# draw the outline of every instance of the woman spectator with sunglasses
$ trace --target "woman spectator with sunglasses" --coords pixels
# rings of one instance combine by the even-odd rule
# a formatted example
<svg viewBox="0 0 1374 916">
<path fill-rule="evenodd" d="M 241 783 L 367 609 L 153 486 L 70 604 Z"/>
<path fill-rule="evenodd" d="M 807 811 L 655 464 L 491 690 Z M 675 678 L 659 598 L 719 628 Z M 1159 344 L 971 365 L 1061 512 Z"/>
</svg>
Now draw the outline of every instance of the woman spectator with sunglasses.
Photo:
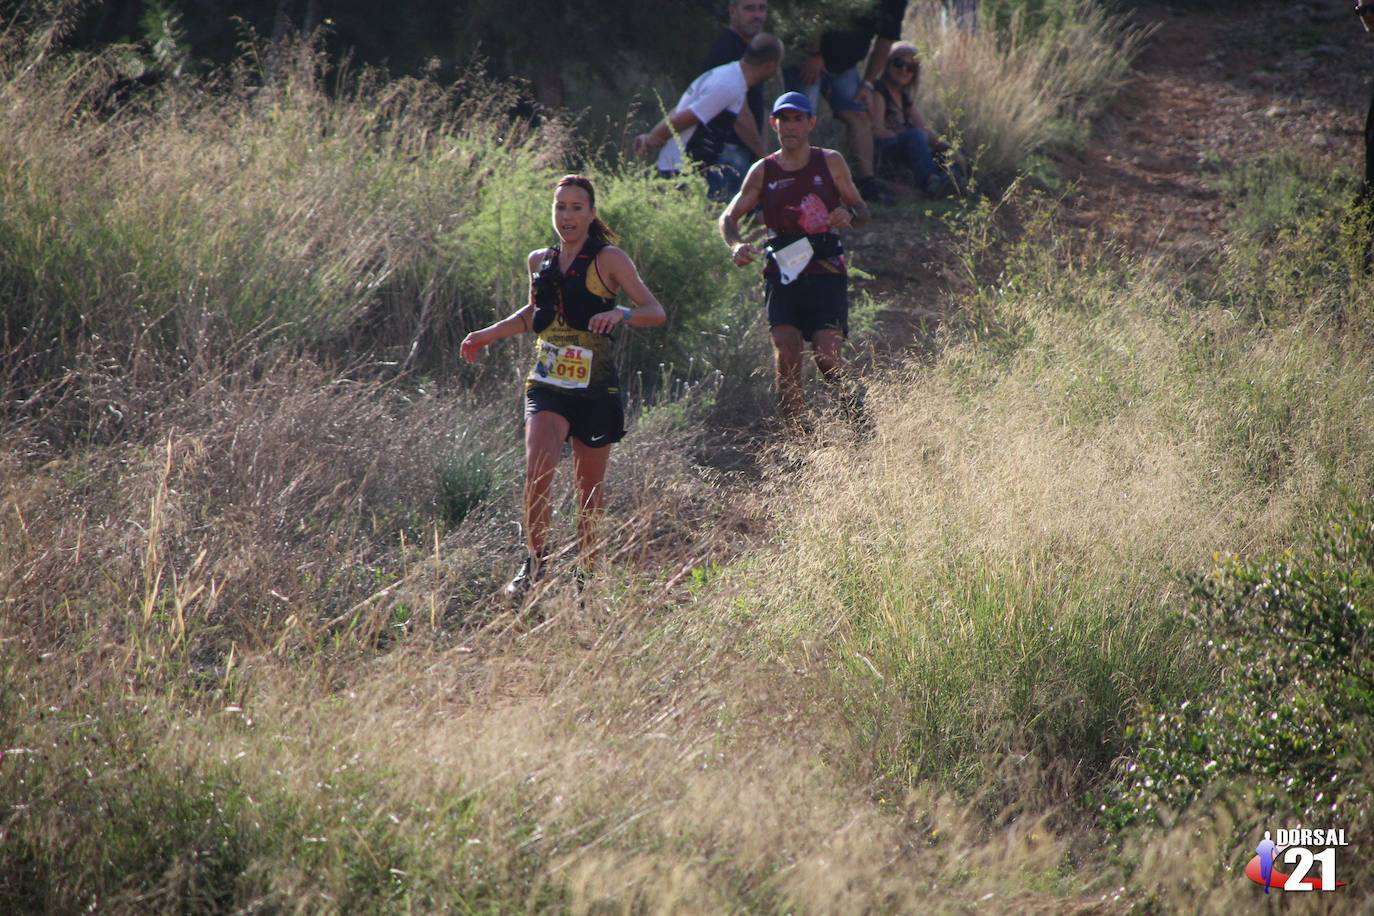
<svg viewBox="0 0 1374 916">
<path fill-rule="evenodd" d="M 952 157 L 952 149 L 928 129 L 915 101 L 920 66 L 916 46 L 908 42 L 899 42 L 893 45 L 881 79 L 876 84 L 869 110 L 875 142 L 875 157 L 879 163 L 891 162 L 910 169 L 917 187 L 934 199 L 964 192 L 963 168 L 956 160 L 947 172 L 937 161 L 937 156 Z"/>
</svg>

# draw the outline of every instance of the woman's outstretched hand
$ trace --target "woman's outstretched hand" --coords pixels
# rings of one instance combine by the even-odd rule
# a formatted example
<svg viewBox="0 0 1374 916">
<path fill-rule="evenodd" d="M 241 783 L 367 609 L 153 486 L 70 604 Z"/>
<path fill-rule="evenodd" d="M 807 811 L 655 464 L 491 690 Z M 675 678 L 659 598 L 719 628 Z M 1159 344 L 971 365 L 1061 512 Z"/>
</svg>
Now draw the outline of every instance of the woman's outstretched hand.
<svg viewBox="0 0 1374 916">
<path fill-rule="evenodd" d="M 460 344 L 460 353 L 461 357 L 471 363 L 475 362 L 479 351 L 490 342 L 485 329 L 469 333 Z"/>
</svg>

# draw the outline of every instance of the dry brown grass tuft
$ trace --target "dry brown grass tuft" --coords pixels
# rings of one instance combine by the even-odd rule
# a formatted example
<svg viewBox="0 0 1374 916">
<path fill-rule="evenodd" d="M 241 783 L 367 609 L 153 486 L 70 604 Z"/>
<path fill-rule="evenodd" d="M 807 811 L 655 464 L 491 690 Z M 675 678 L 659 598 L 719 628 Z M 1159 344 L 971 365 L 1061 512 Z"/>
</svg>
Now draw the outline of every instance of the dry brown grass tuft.
<svg viewBox="0 0 1374 916">
<path fill-rule="evenodd" d="M 215 742 L 211 755 L 234 759 L 246 784 L 272 783 L 307 798 L 340 775 L 321 766 L 322 759 L 369 774 L 378 811 L 407 812 L 396 831 L 414 837 L 441 831 L 443 811 L 472 802 L 476 815 L 456 842 L 426 848 L 424 877 L 445 875 L 463 850 L 473 880 L 497 882 L 511 905 L 529 905 L 549 892 L 572 912 L 748 909 L 962 911 L 978 903 L 1008 911 L 1063 912 L 1066 902 L 1053 876 L 1066 847 L 1035 817 L 991 827 L 954 801 L 922 793 L 896 798 L 874 797 L 845 770 L 843 745 L 852 737 L 824 703 L 824 681 L 743 658 L 731 647 L 732 637 L 661 650 L 659 628 L 627 607 L 611 607 L 623 613 L 620 636 L 585 650 L 554 628 L 518 645 L 474 642 L 456 653 L 400 652 L 378 660 L 333 697 L 330 716 L 299 716 L 317 701 L 302 695 L 296 675 L 262 677 L 256 701 L 244 712 L 256 721 L 251 735 L 238 728 Z M 290 893 L 308 901 L 323 888 L 308 882 Z M 1047 890 L 1027 891 L 1027 876 L 1043 876 Z M 268 738 L 291 721 L 290 740 Z"/>
<path fill-rule="evenodd" d="M 1035 31 L 1024 28 L 1018 15 L 1008 36 L 989 28 L 970 33 L 947 24 L 938 5 L 915 5 L 906 25 L 906 35 L 920 47 L 923 62 L 920 105 L 937 129 L 954 135 L 974 155 L 978 169 L 999 181 L 1007 181 L 1029 165 L 1030 156 L 1072 136 L 1075 126 L 1095 116 L 1123 83 L 1147 32 L 1130 26 L 1125 18 L 1090 0 L 1065 5 L 1063 24 Z"/>
<path fill-rule="evenodd" d="M 47 648 L 89 625 L 109 630 L 103 638 L 119 642 L 138 633 L 180 647 L 193 642 L 192 654 L 218 660 L 234 643 L 247 650 L 277 644 L 292 630 L 291 645 L 312 644 L 326 621 L 343 615 L 339 625 L 362 626 L 351 615 L 373 607 L 365 602 L 392 581 L 407 538 L 423 556 L 428 546 L 421 539 L 445 527 L 437 512 L 439 470 L 449 451 L 484 446 L 459 439 L 459 429 L 495 412 L 455 399 L 408 395 L 396 387 L 339 378 L 319 367 L 296 361 L 265 367 L 260 377 L 248 372 L 213 374 L 197 385 L 180 379 L 185 397 L 153 399 L 160 407 L 137 416 L 143 435 L 123 445 L 93 446 L 34 469 L 11 454 L 4 483 L 6 544 L 0 576 L 12 626 L 24 627 L 35 642 Z M 514 471 L 514 443 L 489 443 L 508 483 Z M 459 582 L 476 570 L 450 570 Z M 385 617 L 389 601 L 374 611 Z"/>
</svg>

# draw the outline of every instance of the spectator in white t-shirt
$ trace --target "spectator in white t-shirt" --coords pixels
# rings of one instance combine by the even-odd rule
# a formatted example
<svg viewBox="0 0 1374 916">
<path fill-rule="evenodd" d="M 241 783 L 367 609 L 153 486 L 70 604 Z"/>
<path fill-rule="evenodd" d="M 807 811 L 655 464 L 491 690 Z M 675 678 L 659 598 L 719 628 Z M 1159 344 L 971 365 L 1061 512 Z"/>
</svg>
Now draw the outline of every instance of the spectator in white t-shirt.
<svg viewBox="0 0 1374 916">
<path fill-rule="evenodd" d="M 713 68 L 700 75 L 684 93 L 671 113 L 647 132 L 634 139 L 634 153 L 644 156 L 654 149 L 660 149 L 657 166 L 661 176 L 679 175 L 683 167 L 684 154 L 704 170 L 712 198 L 725 199 L 732 180 L 731 167 L 720 162 L 720 152 L 723 145 L 733 139 L 736 121 L 745 104 L 748 89 L 765 81 L 776 72 L 783 55 L 783 43 L 773 35 L 761 33 L 753 37 L 740 61 Z"/>
<path fill-rule="evenodd" d="M 718 164 L 730 166 L 740 177 L 726 191 L 731 198 L 737 192 L 751 164 L 768 154 L 766 108 L 763 83 L 748 89 L 745 106 L 735 124 L 734 137 L 722 145 Z M 738 61 L 747 49 L 750 40 L 765 29 L 768 0 L 729 0 L 727 11 L 728 25 L 721 29 L 702 59 L 700 72 Z"/>
</svg>

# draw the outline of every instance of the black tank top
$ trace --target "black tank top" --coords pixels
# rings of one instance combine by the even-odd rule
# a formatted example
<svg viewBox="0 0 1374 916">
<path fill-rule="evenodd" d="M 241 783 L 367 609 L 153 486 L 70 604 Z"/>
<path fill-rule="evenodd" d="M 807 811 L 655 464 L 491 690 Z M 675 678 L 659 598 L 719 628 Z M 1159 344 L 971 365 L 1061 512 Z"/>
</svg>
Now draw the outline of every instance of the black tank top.
<svg viewBox="0 0 1374 916">
<path fill-rule="evenodd" d="M 596 270 L 596 256 L 607 244 L 589 237 L 565 273 L 559 269 L 560 246 L 548 248 L 533 278 L 535 358 L 527 378 L 526 388 L 546 387 L 581 396 L 614 394 L 619 392 L 618 374 L 612 359 L 613 338 L 609 335 L 594 333 L 588 329 L 590 317 L 613 308 L 615 299 Z"/>
</svg>

